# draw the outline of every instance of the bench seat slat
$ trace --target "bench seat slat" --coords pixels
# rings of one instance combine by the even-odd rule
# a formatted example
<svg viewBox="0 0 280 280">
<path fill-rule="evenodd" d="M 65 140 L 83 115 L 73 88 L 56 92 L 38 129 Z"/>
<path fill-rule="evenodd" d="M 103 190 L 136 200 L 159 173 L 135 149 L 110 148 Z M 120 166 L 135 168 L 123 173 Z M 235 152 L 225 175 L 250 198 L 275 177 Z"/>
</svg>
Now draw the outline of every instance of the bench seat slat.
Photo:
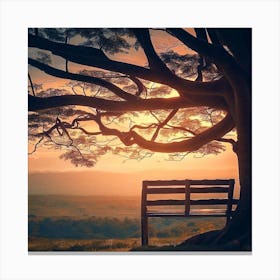
<svg viewBox="0 0 280 280">
<path fill-rule="evenodd" d="M 227 205 L 228 203 L 228 199 L 202 199 L 200 200 L 190 200 L 190 204 L 193 205 Z M 238 200 L 234 199 L 232 199 L 232 203 L 235 204 L 239 203 L 238 202 Z"/>
<path fill-rule="evenodd" d="M 163 213 L 157 212 L 159 213 L 153 212 L 148 212 L 146 213 L 148 217 L 185 217 L 185 213 L 178 213 L 172 212 L 174 213 Z"/>
<path fill-rule="evenodd" d="M 204 215 L 202 214 L 209 215 L 222 214 L 226 215 L 226 209 L 191 209 L 190 211 L 190 215 Z"/>
<path fill-rule="evenodd" d="M 147 200 L 146 203 L 147 206 L 159 206 L 178 205 L 185 205 L 186 201 L 184 200 L 174 200 L 170 199 L 172 200 Z M 190 205 L 227 205 L 228 201 L 228 199 L 204 199 L 200 200 L 190 200 Z M 234 199 L 233 200 L 233 204 L 237 204 L 238 202 L 238 200 Z"/>
<path fill-rule="evenodd" d="M 226 210 L 224 209 L 193 209 L 195 210 L 191 210 L 189 215 L 185 215 L 185 213 L 179 212 L 160 212 L 155 211 L 151 212 L 149 211 L 146 213 L 148 217 L 184 217 L 189 216 L 200 217 L 198 216 L 205 217 L 226 217 Z M 232 213 L 234 212 L 233 210 Z"/>
</svg>

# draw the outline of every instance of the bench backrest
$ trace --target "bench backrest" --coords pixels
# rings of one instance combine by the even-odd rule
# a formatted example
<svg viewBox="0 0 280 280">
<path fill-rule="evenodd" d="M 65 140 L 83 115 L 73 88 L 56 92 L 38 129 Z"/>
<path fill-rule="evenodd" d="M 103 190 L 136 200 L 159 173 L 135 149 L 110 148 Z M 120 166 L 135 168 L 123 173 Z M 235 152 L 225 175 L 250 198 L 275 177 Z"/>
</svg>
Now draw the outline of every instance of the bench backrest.
<svg viewBox="0 0 280 280">
<path fill-rule="evenodd" d="M 171 180 L 143 181 L 142 196 L 142 207 L 144 212 L 147 212 L 146 206 L 168 206 L 181 205 L 185 206 L 184 216 L 190 216 L 191 214 L 190 210 L 192 205 L 196 205 L 205 208 L 208 206 L 217 205 L 222 205 L 226 206 L 226 212 L 223 216 L 227 216 L 229 219 L 232 214 L 232 208 L 233 204 L 237 204 L 239 200 L 233 199 L 234 183 L 235 183 L 234 179 L 218 180 Z M 148 200 L 147 197 L 150 194 L 184 194 L 184 199 L 168 199 Z M 227 194 L 227 198 L 219 199 L 221 198 L 215 198 L 191 199 L 191 193 L 202 194 L 219 194 L 223 193 Z"/>
<path fill-rule="evenodd" d="M 220 217 L 218 216 L 226 217 L 228 223 L 232 217 L 233 211 L 233 204 L 237 205 L 238 200 L 233 198 L 234 186 L 235 182 L 234 179 L 216 180 L 191 180 L 187 179 L 185 180 L 168 180 L 146 181 L 142 182 L 141 218 L 142 246 L 148 245 L 148 217 L 182 217 L 195 216 Z M 154 211 L 148 211 L 147 207 L 153 208 L 153 206 L 178 206 L 176 205 L 183 206 L 184 210 L 182 213 L 176 213 L 174 209 L 168 209 L 169 213 Z M 206 215 L 203 211 L 197 214 L 190 210 L 192 205 L 199 206 L 200 210 L 204 207 L 204 211 L 208 206 L 224 206 L 225 212 L 222 208 L 221 214 L 214 213 L 212 208 Z M 148 199 L 148 194 L 183 194 L 185 199 L 160 199 L 154 200 Z M 206 198 L 207 195 L 201 199 L 192 199 L 190 194 L 223 194 L 221 193 L 227 194 L 227 198 Z"/>
</svg>

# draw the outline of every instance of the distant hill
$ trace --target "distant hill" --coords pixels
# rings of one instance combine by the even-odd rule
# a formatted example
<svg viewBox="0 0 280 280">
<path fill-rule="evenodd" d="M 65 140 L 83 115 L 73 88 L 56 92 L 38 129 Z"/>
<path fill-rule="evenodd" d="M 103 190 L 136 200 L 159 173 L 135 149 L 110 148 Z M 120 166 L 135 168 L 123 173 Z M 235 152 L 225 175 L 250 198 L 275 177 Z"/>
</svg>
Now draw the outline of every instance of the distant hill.
<svg viewBox="0 0 280 280">
<path fill-rule="evenodd" d="M 236 170 L 232 169 L 215 170 L 215 174 L 219 174 L 219 176 L 214 176 L 212 170 L 194 170 L 190 171 L 180 170 L 171 170 L 168 172 L 162 172 L 162 170 L 157 169 L 153 169 L 148 171 L 125 173 L 118 173 L 99 171 L 87 171 L 65 172 L 53 172 L 29 173 L 28 182 L 28 190 L 29 194 L 43 194 L 72 195 L 117 195 L 140 196 L 141 192 L 142 182 L 144 180 L 169 179 L 184 179 L 188 178 L 193 179 L 198 179 L 237 178 Z"/>
</svg>

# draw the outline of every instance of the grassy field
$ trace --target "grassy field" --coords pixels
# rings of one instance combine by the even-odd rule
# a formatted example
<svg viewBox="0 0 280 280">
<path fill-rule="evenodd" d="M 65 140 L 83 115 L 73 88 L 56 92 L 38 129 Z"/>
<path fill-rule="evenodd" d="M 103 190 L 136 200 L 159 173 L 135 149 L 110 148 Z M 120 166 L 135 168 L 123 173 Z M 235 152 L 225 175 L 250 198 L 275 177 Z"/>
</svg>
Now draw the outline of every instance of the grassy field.
<svg viewBox="0 0 280 280">
<path fill-rule="evenodd" d="M 76 196 L 38 195 L 29 196 L 29 208 L 28 247 L 29 251 L 128 251 L 141 246 L 140 199 L 136 197 Z M 195 235 L 208 231 L 218 229 L 223 227 L 225 222 L 225 218 L 149 218 L 149 244 L 152 246 L 174 246 Z"/>
<path fill-rule="evenodd" d="M 29 237 L 28 244 L 28 248 L 29 252 L 40 252 L 65 251 L 88 252 L 128 252 L 136 248 L 141 248 L 141 238 L 111 239 L 54 239 L 35 237 Z M 186 238 L 186 236 L 179 237 L 175 237 L 163 238 L 151 237 L 149 240 L 149 245 L 154 247 L 169 246 L 174 246 L 183 242 Z"/>
<path fill-rule="evenodd" d="M 140 198 L 135 196 L 82 196 L 60 195 L 29 195 L 28 206 L 28 214 L 43 217 L 61 217 L 66 216 L 74 218 L 95 217 L 104 217 L 127 218 L 139 218 L 140 212 Z"/>
<path fill-rule="evenodd" d="M 63 251 L 81 251 L 93 252 L 97 251 L 102 252 L 127 252 L 134 248 L 141 247 L 141 242 L 140 238 L 113 239 L 90 239 L 86 240 L 82 239 L 52 239 L 36 237 L 30 237 L 28 241 L 28 248 L 30 252 Z M 185 237 L 180 237 L 158 238 L 154 237 L 150 238 L 149 242 L 154 246 L 161 246 L 176 245 L 185 240 Z"/>
</svg>

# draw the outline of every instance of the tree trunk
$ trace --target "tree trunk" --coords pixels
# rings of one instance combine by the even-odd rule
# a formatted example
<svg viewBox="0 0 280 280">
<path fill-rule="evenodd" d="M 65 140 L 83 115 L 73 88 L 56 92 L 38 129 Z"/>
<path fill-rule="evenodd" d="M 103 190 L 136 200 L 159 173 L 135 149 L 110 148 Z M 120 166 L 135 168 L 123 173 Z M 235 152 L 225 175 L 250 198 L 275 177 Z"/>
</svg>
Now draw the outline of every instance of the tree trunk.
<svg viewBox="0 0 280 280">
<path fill-rule="evenodd" d="M 237 125 L 238 141 L 237 153 L 238 159 L 239 170 L 240 188 L 240 199 L 237 210 L 235 214 L 230 222 L 223 232 L 218 238 L 216 242 L 225 242 L 235 240 L 242 242 L 241 246 L 251 250 L 252 245 L 251 242 L 252 238 L 251 234 L 252 228 L 252 156 L 251 143 L 252 137 L 251 114 L 251 107 L 247 106 L 240 110 L 239 111 L 239 120 Z"/>
<path fill-rule="evenodd" d="M 208 247 L 214 250 L 227 250 L 252 251 L 252 125 L 251 102 L 251 87 L 247 79 L 243 79 L 238 74 L 234 77 L 233 73 L 233 78 L 234 106 L 232 106 L 232 110 L 237 129 L 238 141 L 236 153 L 238 158 L 239 175 L 240 185 L 240 198 L 236 212 L 229 223 L 220 231 L 213 231 L 195 236 L 179 245 L 179 251 L 183 246 L 187 251 L 189 246 L 198 245 L 203 246 L 205 250 L 209 250 Z"/>
</svg>

